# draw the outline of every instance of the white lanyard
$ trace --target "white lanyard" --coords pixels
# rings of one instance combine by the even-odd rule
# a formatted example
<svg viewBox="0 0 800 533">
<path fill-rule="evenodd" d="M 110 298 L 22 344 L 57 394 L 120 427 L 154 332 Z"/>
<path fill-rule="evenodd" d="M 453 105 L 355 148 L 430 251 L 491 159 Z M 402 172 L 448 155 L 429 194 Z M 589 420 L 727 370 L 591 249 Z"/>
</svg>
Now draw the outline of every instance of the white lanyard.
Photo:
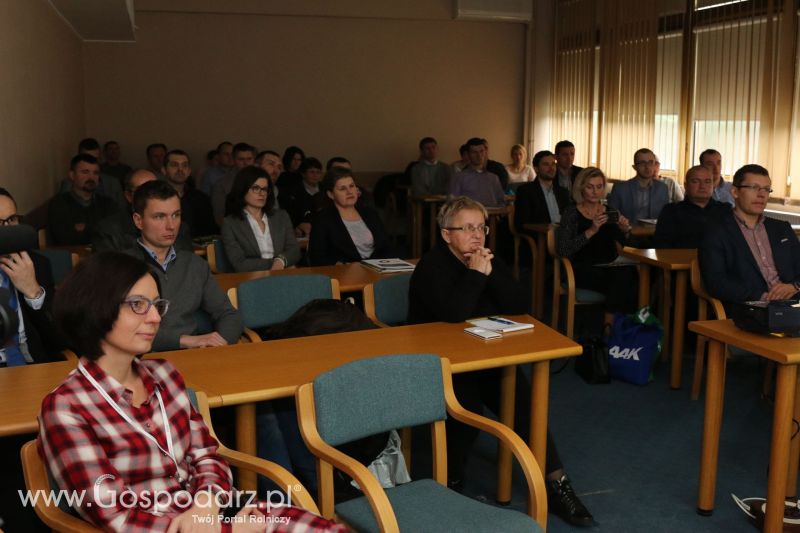
<svg viewBox="0 0 800 533">
<path fill-rule="evenodd" d="M 175 456 L 169 423 L 167 418 L 164 404 L 158 388 L 154 390 L 159 403 L 168 449 L 167 451 L 160 445 L 155 437 L 144 429 L 139 423 L 122 410 L 119 406 L 87 371 L 80 362 L 77 368 L 89 381 L 113 409 L 136 430 L 155 444 L 159 450 L 170 458 L 176 467 L 176 472 L 175 477 L 182 486 L 185 483 L 181 476 L 177 460 Z"/>
</svg>

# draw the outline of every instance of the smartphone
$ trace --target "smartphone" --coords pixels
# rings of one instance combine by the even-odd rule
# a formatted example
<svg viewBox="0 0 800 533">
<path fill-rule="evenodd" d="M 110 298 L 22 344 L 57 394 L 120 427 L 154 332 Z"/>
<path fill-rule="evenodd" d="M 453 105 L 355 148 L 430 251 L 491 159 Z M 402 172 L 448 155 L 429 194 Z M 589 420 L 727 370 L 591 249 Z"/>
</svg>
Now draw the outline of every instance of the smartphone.
<svg viewBox="0 0 800 533">
<path fill-rule="evenodd" d="M 607 217 L 607 224 L 614 224 L 618 223 L 619 219 L 620 213 L 617 209 L 611 208 L 607 208 L 606 213 Z"/>
</svg>

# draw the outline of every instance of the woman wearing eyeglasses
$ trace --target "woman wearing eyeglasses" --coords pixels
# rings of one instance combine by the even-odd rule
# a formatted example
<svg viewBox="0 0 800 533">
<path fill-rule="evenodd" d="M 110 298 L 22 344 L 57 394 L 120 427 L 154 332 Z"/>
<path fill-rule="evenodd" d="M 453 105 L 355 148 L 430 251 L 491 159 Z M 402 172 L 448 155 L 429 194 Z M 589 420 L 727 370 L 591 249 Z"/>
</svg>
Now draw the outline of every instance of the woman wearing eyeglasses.
<svg viewBox="0 0 800 533">
<path fill-rule="evenodd" d="M 338 530 L 338 526 L 302 510 L 290 507 L 274 507 L 269 511 L 245 506 L 235 514 L 243 519 L 222 525 L 216 517 L 222 512 L 213 495 L 232 491 L 230 468 L 217 453 L 217 444 L 189 399 L 180 373 L 167 360 L 139 359 L 139 355 L 149 352 L 163 315 L 168 311 L 169 302 L 160 298 L 157 280 L 144 262 L 117 252 L 101 252 L 81 262 L 61 287 L 55 302 L 56 321 L 74 350 L 82 355 L 77 368 L 43 400 L 39 418 L 38 448 L 58 488 L 84 495 L 82 502 L 74 509 L 82 518 L 106 531 L 198 531 L 267 531 L 266 512 L 291 518 L 283 532 L 307 526 L 313 531 Z"/>
<path fill-rule="evenodd" d="M 466 196 L 458 196 L 442 205 L 437 218 L 442 240 L 421 258 L 410 280 L 408 322 L 412 324 L 440 321 L 461 322 L 471 318 L 501 314 L 525 314 L 529 309 L 526 293 L 514 278 L 510 269 L 484 245 L 488 232 L 486 210 L 482 204 Z M 585 526 L 593 524 L 592 516 L 576 495 L 560 461 L 554 442 L 548 432 L 545 474 L 549 498 L 549 509 L 573 525 Z M 453 385 L 459 402 L 469 411 L 480 412 L 485 407 L 499 415 L 501 369 L 484 370 L 453 375 Z M 452 489 L 463 490 L 467 459 L 479 431 L 475 429 L 448 418 L 447 422 L 448 466 L 448 484 Z M 527 379 L 518 370 L 514 428 L 525 440 L 530 426 L 530 386 Z"/>
<path fill-rule="evenodd" d="M 315 214 L 312 221 L 309 243 L 309 261 L 313 266 L 355 262 L 365 259 L 376 259 L 393 257 L 394 251 L 377 212 L 369 207 L 357 205 L 361 193 L 356 184 L 351 170 L 338 167 L 330 170 L 323 179 L 320 194 L 326 194 L 332 203 Z"/>
<path fill-rule="evenodd" d="M 226 199 L 226 213 L 221 230 L 223 246 L 228 259 L 237 272 L 243 272 L 263 270 L 280 270 L 293 265 L 299 261 L 301 254 L 292 223 L 287 213 L 275 207 L 275 199 L 271 182 L 268 173 L 260 167 L 250 166 L 239 171 L 234 180 L 231 190 Z"/>
</svg>

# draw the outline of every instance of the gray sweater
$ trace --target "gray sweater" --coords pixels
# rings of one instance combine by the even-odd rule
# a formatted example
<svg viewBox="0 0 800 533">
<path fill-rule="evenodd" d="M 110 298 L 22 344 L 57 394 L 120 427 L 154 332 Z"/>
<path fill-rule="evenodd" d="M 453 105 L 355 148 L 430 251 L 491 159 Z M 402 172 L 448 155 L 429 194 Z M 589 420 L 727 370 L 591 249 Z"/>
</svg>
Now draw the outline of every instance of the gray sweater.
<svg viewBox="0 0 800 533">
<path fill-rule="evenodd" d="M 162 319 L 159 330 L 152 347 L 152 351 L 180 350 L 180 335 L 196 335 L 217 331 L 230 344 L 237 343 L 243 330 L 243 324 L 240 316 L 214 278 L 206 262 L 191 251 L 178 250 L 176 259 L 169 264 L 166 273 L 141 246 L 137 245 L 125 252 L 146 262 L 159 279 L 161 297 L 170 301 L 169 311 Z M 203 324 L 210 318 L 211 328 Z"/>
</svg>

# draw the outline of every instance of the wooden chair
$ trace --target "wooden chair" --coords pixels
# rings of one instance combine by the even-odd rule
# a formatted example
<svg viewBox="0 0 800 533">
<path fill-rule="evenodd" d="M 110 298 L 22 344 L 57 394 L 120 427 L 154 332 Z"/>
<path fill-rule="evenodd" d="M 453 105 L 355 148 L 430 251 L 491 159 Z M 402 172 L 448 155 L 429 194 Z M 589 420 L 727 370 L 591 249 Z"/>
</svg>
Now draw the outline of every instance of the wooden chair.
<svg viewBox="0 0 800 533">
<path fill-rule="evenodd" d="M 512 430 L 502 424 L 466 410 L 460 405 L 453 390 L 449 360 L 430 354 L 415 354 L 378 357 L 351 362 L 320 375 L 312 382 L 297 388 L 296 396 L 301 432 L 307 446 L 318 459 L 319 502 L 323 517 L 339 519 L 356 531 L 374 531 L 389 532 L 430 530 L 436 523 L 443 529 L 454 531 L 484 530 L 521 531 L 545 531 L 547 515 L 547 501 L 542 473 L 529 448 Z M 447 489 L 446 440 L 444 422 L 447 416 L 490 433 L 509 447 L 519 462 L 528 485 L 528 515 L 515 511 L 486 505 Z M 431 428 L 433 455 L 433 479 L 420 479 L 385 490 L 367 467 L 333 447 L 359 438 L 395 428 L 428 424 Z M 366 495 L 335 505 L 333 489 L 333 467 L 340 469 L 358 483 Z"/>
<path fill-rule="evenodd" d="M 574 271 L 570 259 L 558 255 L 555 240 L 555 228 L 550 228 L 547 234 L 547 244 L 548 252 L 553 258 L 553 291 L 552 314 L 552 327 L 558 330 L 560 315 L 560 302 L 563 295 L 566 299 L 566 335 L 573 339 L 574 331 L 575 305 L 597 305 L 605 302 L 605 295 L 596 291 L 585 289 L 581 289 L 576 286 Z M 563 282 L 562 279 L 562 268 L 563 270 Z"/>
<path fill-rule="evenodd" d="M 271 276 L 248 281 L 228 290 L 228 296 L 233 306 L 239 310 L 245 327 L 243 337 L 253 342 L 260 342 L 262 338 L 252 329 L 262 328 L 283 322 L 302 306 L 314 299 L 340 299 L 339 281 L 323 275 L 300 275 Z"/>
<path fill-rule="evenodd" d="M 226 255 L 221 241 L 217 239 L 206 245 L 206 256 L 210 269 L 213 274 L 234 272 L 235 270 L 229 261 Z"/>
<path fill-rule="evenodd" d="M 78 263 L 80 259 L 77 253 L 71 253 L 69 250 L 56 248 L 39 249 L 35 252 L 48 259 L 55 286 L 59 286 L 70 272 Z"/>
<path fill-rule="evenodd" d="M 39 249 L 43 250 L 47 248 L 48 242 L 47 233 L 48 233 L 46 228 L 40 228 L 37 233 L 38 237 L 38 241 Z"/>
<path fill-rule="evenodd" d="M 726 319 L 726 313 L 721 301 L 707 293 L 704 288 L 698 260 L 694 259 L 691 264 L 690 279 L 691 287 L 698 299 L 698 320 L 705 320 L 709 319 L 708 309 L 711 309 L 714 319 L 722 320 Z M 701 335 L 697 335 L 694 372 L 691 393 L 691 398 L 696 401 L 699 397 L 705 359 L 705 351 L 707 339 Z"/>
<path fill-rule="evenodd" d="M 294 476 L 277 464 L 230 449 L 220 443 L 218 453 L 231 466 L 252 471 L 265 476 L 272 480 L 280 487 L 292 487 L 292 496 L 293 504 L 319 515 L 319 510 L 310 494 Z M 100 530 L 82 519 L 57 506 L 47 505 L 40 497 L 36 502 L 34 508 L 37 515 L 47 526 L 58 532 L 81 533 L 99 532 Z M 26 488 L 31 491 L 46 491 L 53 490 L 46 466 L 39 455 L 35 439 L 26 443 L 21 450 L 21 457 Z M 219 442 L 213 428 L 206 394 L 188 389 L 189 395 L 197 410 L 203 418 L 213 438 Z"/>
<path fill-rule="evenodd" d="M 363 290 L 363 298 L 365 313 L 374 323 L 381 327 L 389 327 L 406 323 L 408 311 L 408 292 L 411 273 L 403 273 L 384 278 L 365 286 Z"/>
<path fill-rule="evenodd" d="M 514 204 L 509 205 L 508 222 L 509 230 L 513 237 L 513 274 L 515 279 L 519 280 L 520 272 L 520 246 L 523 241 L 527 244 L 531 252 L 531 273 L 535 271 L 536 264 L 537 244 L 535 238 L 528 234 L 522 232 L 515 226 L 515 209 Z"/>
</svg>

